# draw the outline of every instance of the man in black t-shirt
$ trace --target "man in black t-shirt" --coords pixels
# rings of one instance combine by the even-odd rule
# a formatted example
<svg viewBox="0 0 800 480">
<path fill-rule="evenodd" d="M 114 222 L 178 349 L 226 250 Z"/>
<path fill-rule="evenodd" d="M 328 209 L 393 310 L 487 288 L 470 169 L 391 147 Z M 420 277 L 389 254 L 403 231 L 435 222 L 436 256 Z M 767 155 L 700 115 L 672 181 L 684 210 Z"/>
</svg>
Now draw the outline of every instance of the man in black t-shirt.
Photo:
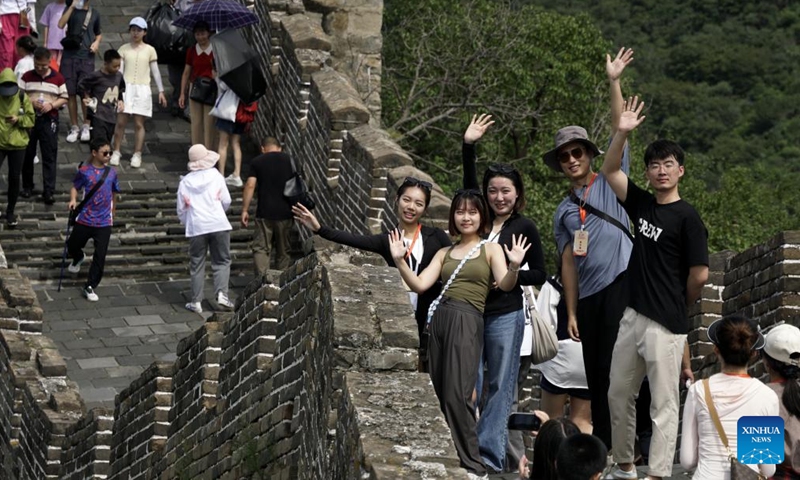
<svg viewBox="0 0 800 480">
<path fill-rule="evenodd" d="M 283 194 L 285 184 L 293 175 L 290 157 L 281 151 L 280 143 L 274 138 L 268 137 L 262 142 L 261 149 L 262 154 L 251 161 L 249 175 L 243 190 L 243 206 L 241 222 L 244 227 L 248 227 L 249 217 L 248 210 L 256 187 L 258 187 L 258 201 L 256 215 L 256 237 L 252 245 L 255 270 L 256 275 L 263 275 L 270 267 L 270 254 L 274 240 L 276 252 L 276 269 L 283 270 L 290 265 L 289 246 L 289 237 L 293 222 L 291 206 Z"/>
<path fill-rule="evenodd" d="M 691 205 L 680 198 L 678 184 L 684 173 L 684 152 L 677 143 L 666 140 L 657 140 L 648 146 L 645 153 L 646 176 L 654 191 L 654 195 L 635 185 L 620 168 L 622 152 L 629 133 L 645 120 L 640 115 L 644 105 L 635 98 L 626 103 L 617 132 L 607 153 L 601 170 L 632 221 L 635 229 L 635 240 L 628 268 L 630 291 L 629 305 L 622 318 L 612 358 L 609 395 L 612 430 L 612 453 L 620 468 L 611 474 L 618 479 L 638 478 L 633 465 L 636 418 L 635 396 L 646 374 L 649 380 L 652 400 L 651 407 L 653 426 L 649 462 L 649 478 L 656 479 L 671 475 L 677 439 L 680 403 L 678 385 L 682 374 L 691 378 L 691 369 L 687 363 L 688 355 L 684 355 L 688 330 L 687 308 L 697 300 L 708 277 L 707 231 L 699 215 Z"/>
</svg>

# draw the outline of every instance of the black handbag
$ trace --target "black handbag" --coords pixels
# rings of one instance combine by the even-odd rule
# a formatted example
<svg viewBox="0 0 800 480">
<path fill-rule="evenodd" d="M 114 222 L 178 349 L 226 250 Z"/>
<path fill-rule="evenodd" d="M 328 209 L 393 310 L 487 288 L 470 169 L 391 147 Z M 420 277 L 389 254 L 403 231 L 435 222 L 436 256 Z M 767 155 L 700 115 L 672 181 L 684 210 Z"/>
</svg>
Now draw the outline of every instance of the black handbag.
<svg viewBox="0 0 800 480">
<path fill-rule="evenodd" d="M 299 172 L 297 171 L 293 157 L 290 157 L 293 175 L 285 184 L 283 194 L 291 206 L 299 203 L 309 210 L 313 210 L 315 207 L 315 203 L 309 194 L 308 188 L 306 183 Z"/>
<path fill-rule="evenodd" d="M 60 42 L 65 50 L 77 50 L 81 47 L 93 13 L 93 8 L 89 8 L 87 12 L 80 32 L 76 34 L 68 31 L 65 37 Z"/>
<path fill-rule="evenodd" d="M 199 102 L 203 104 L 212 106 L 215 105 L 217 96 L 217 84 L 214 79 L 206 77 L 197 77 L 194 82 L 190 94 L 190 99 Z"/>
<path fill-rule="evenodd" d="M 154 47 L 157 53 L 158 62 L 162 64 L 184 64 L 186 56 L 186 49 L 195 43 L 191 31 L 176 26 L 172 23 L 180 17 L 181 12 L 173 6 L 162 0 L 156 0 L 154 4 L 150 7 L 144 16 L 148 26 L 147 33 L 144 42 Z"/>
</svg>

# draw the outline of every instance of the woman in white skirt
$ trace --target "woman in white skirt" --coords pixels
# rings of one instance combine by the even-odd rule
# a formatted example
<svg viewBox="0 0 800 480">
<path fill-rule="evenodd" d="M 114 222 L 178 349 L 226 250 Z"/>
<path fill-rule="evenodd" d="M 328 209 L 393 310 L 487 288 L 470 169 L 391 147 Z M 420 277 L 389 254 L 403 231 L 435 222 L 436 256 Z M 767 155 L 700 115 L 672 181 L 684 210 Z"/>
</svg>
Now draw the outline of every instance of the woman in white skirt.
<svg viewBox="0 0 800 480">
<path fill-rule="evenodd" d="M 141 17 L 135 17 L 129 22 L 130 43 L 124 45 L 118 50 L 122 58 L 122 65 L 121 69 L 126 85 L 126 90 L 123 95 L 124 105 L 124 111 L 118 114 L 113 144 L 113 152 L 110 161 L 110 165 L 119 165 L 121 154 L 120 149 L 129 117 L 133 115 L 135 127 L 135 135 L 134 152 L 130 161 L 131 168 L 139 168 L 141 164 L 141 158 L 145 135 L 145 119 L 152 116 L 153 105 L 150 78 L 152 74 L 158 89 L 159 103 L 164 108 L 167 104 L 163 85 L 157 62 L 157 55 L 155 49 L 150 45 L 144 43 L 147 26 L 145 19 Z"/>
</svg>

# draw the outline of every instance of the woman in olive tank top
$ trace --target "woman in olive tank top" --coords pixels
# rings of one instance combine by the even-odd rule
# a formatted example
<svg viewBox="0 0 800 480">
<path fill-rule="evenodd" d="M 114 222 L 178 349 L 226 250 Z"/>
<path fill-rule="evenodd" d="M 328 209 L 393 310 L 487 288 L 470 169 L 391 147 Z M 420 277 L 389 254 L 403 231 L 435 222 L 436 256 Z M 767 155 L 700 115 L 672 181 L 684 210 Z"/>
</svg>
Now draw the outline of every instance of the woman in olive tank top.
<svg viewBox="0 0 800 480">
<path fill-rule="evenodd" d="M 442 410 L 449 425 L 461 464 L 471 474 L 482 478 L 487 472 L 479 451 L 472 397 L 476 381 L 483 344 L 483 310 L 492 278 L 497 279 L 497 287 L 508 292 L 516 286 L 519 268 L 530 245 L 522 235 L 513 239 L 512 248 L 489 243 L 481 244 L 481 238 L 489 221 L 487 204 L 478 190 L 459 190 L 452 201 L 449 218 L 449 230 L 451 234 L 460 234 L 460 240 L 455 246 L 440 249 L 428 267 L 417 275 L 401 260 L 406 252 L 400 232 L 392 232 L 389 237 L 392 256 L 404 280 L 413 291 L 424 292 L 440 279 L 446 284 L 452 279 L 443 294 L 429 325 L 429 342 L 428 347 L 430 376 Z M 453 277 L 453 273 L 463 261 L 462 267 Z"/>
</svg>

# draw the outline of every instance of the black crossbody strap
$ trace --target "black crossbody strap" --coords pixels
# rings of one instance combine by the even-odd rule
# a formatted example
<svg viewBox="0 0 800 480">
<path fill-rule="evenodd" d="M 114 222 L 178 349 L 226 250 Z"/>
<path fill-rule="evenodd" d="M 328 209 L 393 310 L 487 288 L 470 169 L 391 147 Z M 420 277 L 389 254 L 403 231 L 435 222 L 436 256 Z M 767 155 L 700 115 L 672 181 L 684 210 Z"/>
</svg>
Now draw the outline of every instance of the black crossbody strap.
<svg viewBox="0 0 800 480">
<path fill-rule="evenodd" d="M 110 171 L 110 167 L 106 166 L 102 175 L 100 179 L 92 188 L 77 207 L 76 206 L 75 213 L 76 217 L 83 209 L 88 202 L 104 183 Z"/>
<path fill-rule="evenodd" d="M 590 214 L 597 216 L 615 226 L 624 232 L 631 241 L 635 240 L 629 229 L 616 219 L 602 211 L 595 208 L 591 205 L 581 201 L 573 191 L 570 191 L 570 197 L 571 201 L 588 212 Z"/>
</svg>

